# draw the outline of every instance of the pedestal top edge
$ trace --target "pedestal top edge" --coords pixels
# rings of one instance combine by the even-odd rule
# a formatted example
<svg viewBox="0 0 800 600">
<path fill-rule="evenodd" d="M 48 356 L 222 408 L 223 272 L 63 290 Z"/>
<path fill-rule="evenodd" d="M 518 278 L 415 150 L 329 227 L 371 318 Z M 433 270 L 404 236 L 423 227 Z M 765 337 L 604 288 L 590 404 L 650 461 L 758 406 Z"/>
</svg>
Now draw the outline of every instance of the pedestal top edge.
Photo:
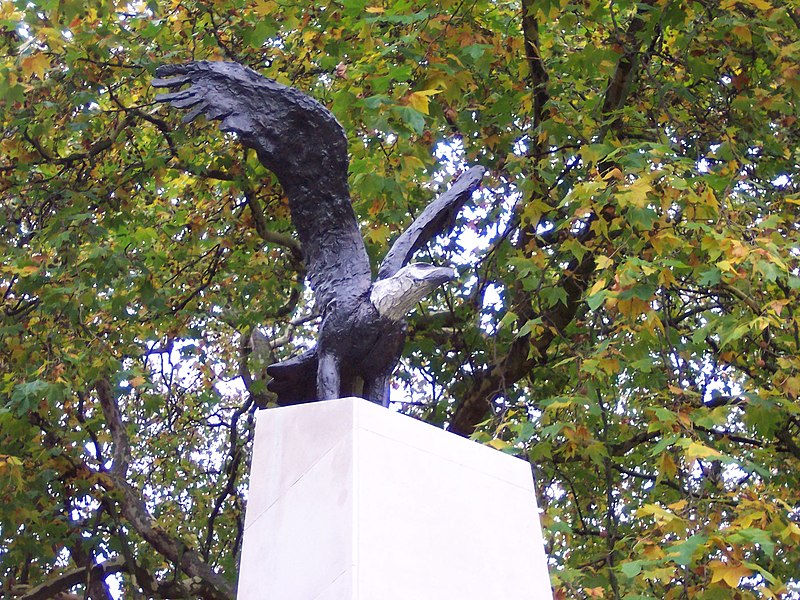
<svg viewBox="0 0 800 600">
<path fill-rule="evenodd" d="M 260 412 L 262 417 L 282 417 L 302 418 L 302 413 L 307 411 L 309 420 L 337 415 L 352 422 L 353 427 L 428 453 L 434 456 L 489 475 L 513 485 L 533 491 L 533 480 L 529 465 L 526 461 L 396 411 L 390 410 L 358 397 L 345 397 L 329 400 L 267 409 Z M 320 428 L 318 420 L 313 428 Z"/>
</svg>

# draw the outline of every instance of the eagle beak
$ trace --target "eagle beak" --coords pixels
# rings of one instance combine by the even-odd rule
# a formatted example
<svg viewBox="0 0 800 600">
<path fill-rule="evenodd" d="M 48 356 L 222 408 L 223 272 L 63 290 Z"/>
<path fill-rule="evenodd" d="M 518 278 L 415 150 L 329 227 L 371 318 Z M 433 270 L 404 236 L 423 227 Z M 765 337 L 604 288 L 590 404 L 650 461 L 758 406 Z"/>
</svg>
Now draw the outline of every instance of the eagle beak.
<svg viewBox="0 0 800 600">
<path fill-rule="evenodd" d="M 373 285 L 370 294 L 370 300 L 381 316 L 387 317 L 394 320 L 401 320 L 421 300 L 439 286 L 454 279 L 456 275 L 455 270 L 449 267 L 439 267 L 428 264 L 416 263 L 403 268 L 390 278 L 376 281 Z"/>
<path fill-rule="evenodd" d="M 454 269 L 449 267 L 436 267 L 431 269 L 429 274 L 426 274 L 426 278 L 435 283 L 435 288 L 456 278 L 456 273 Z"/>
</svg>

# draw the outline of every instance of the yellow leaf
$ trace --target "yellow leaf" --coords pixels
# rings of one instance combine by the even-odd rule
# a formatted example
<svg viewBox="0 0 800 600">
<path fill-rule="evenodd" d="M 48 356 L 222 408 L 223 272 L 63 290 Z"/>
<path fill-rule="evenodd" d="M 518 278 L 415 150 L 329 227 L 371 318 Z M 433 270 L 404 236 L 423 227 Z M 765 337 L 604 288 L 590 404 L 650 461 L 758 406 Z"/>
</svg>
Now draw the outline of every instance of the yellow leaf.
<svg viewBox="0 0 800 600">
<path fill-rule="evenodd" d="M 682 521 L 681 517 L 655 504 L 646 504 L 636 511 L 636 515 L 639 517 L 646 516 L 652 516 L 661 524 L 668 524 L 673 521 Z"/>
<path fill-rule="evenodd" d="M 458 66 L 463 68 L 464 66 L 460 59 L 456 56 L 453 54 L 449 54 L 448 53 L 447 58 L 456 63 Z"/>
<path fill-rule="evenodd" d="M 794 377 L 789 377 L 781 383 L 781 387 L 785 393 L 789 396 L 793 398 L 797 398 L 800 394 L 800 377 L 792 376 Z"/>
<path fill-rule="evenodd" d="M 789 522 L 787 526 L 780 534 L 780 535 L 783 540 L 787 540 L 800 541 L 800 525 L 793 522 Z"/>
<path fill-rule="evenodd" d="M 365 9 L 367 13 L 378 14 L 384 13 L 385 9 L 381 7 L 368 7 Z"/>
<path fill-rule="evenodd" d="M 419 170 L 424 169 L 424 163 L 418 158 L 411 155 L 401 157 L 401 161 L 403 164 L 404 170 L 412 172 Z"/>
<path fill-rule="evenodd" d="M 602 371 L 608 374 L 612 375 L 617 373 L 620 369 L 620 364 L 618 359 L 612 357 L 610 358 L 602 358 L 598 360 L 598 365 Z"/>
<path fill-rule="evenodd" d="M 647 203 L 647 194 L 652 191 L 653 187 L 650 181 L 650 177 L 640 177 L 631 185 L 620 189 L 620 205 L 631 204 L 639 208 L 645 207 Z"/>
<path fill-rule="evenodd" d="M 546 406 L 544 410 L 557 410 L 562 408 L 566 408 L 571 407 L 573 403 L 569 400 L 559 400 L 551 403 Z"/>
<path fill-rule="evenodd" d="M 765 597 L 769 599 L 774 599 L 778 598 L 773 592 L 764 586 L 759 586 L 761 587 L 757 588 L 760 593 Z"/>
<path fill-rule="evenodd" d="M 0 19 L 9 20 L 21 20 L 23 17 L 22 13 L 16 10 L 16 8 L 13 3 L 14 2 L 0 2 Z"/>
<path fill-rule="evenodd" d="M 736 273 L 736 271 L 733 267 L 730 261 L 727 260 L 717 261 L 716 265 L 719 270 L 725 272 L 725 271 L 733 273 Z"/>
<path fill-rule="evenodd" d="M 606 284 L 606 279 L 602 278 L 595 283 L 589 291 L 588 296 L 592 296 L 598 293 L 605 288 Z"/>
<path fill-rule="evenodd" d="M 656 330 L 660 331 L 662 334 L 665 333 L 664 325 L 659 317 L 655 311 L 648 311 L 647 314 L 646 319 L 644 323 L 646 330 L 653 334 L 654 334 Z"/>
<path fill-rule="evenodd" d="M 659 546 L 653 543 L 641 542 L 644 546 L 642 553 L 645 558 L 651 560 L 656 560 L 664 557 L 665 553 L 663 549 Z"/>
<path fill-rule="evenodd" d="M 740 563 L 736 564 L 726 563 L 717 560 L 709 562 L 709 566 L 712 572 L 712 576 L 711 583 L 723 582 L 732 588 L 737 588 L 742 577 L 750 577 L 753 573 L 752 570 Z"/>
<path fill-rule="evenodd" d="M 666 476 L 670 478 L 674 478 L 677 473 L 677 466 L 669 453 L 665 452 L 661 455 L 659 469 L 659 477 Z"/>
<path fill-rule="evenodd" d="M 10 455 L 0 455 L 0 460 L 2 460 L 6 463 L 15 466 L 22 466 L 23 463 L 18 457 Z"/>
<path fill-rule="evenodd" d="M 272 0 L 257 0 L 254 5 L 254 9 L 256 13 L 260 17 L 264 17 L 273 13 L 278 5 Z"/>
<path fill-rule="evenodd" d="M 656 568 L 648 570 L 648 575 L 654 579 L 664 581 L 668 581 L 674 578 L 675 572 L 675 568 L 671 566 Z"/>
<path fill-rule="evenodd" d="M 739 25 L 732 28 L 732 32 L 740 39 L 748 44 L 752 42 L 752 36 L 749 27 L 743 25 Z"/>
<path fill-rule="evenodd" d="M 655 235 L 651 236 L 649 240 L 653 247 L 659 255 L 667 255 L 673 246 L 673 241 L 675 236 L 665 231 L 661 231 Z"/>
<path fill-rule="evenodd" d="M 407 104 L 419 112 L 425 114 L 429 114 L 429 105 L 430 97 L 441 92 L 443 90 L 435 89 L 430 89 L 413 92 L 407 96 Z"/>
<path fill-rule="evenodd" d="M 140 376 L 135 376 L 129 380 L 130 385 L 135 388 L 140 386 L 145 383 L 146 379 L 144 377 Z"/>
<path fill-rule="evenodd" d="M 743 515 L 735 520 L 734 522 L 738 527 L 743 528 L 747 528 L 751 526 L 754 521 L 761 521 L 766 519 L 766 514 L 762 511 L 755 511 L 748 514 Z"/>
<path fill-rule="evenodd" d="M 748 4 L 760 10 L 765 11 L 772 9 L 773 7 L 771 3 L 765 0 L 740 0 L 744 4 Z"/>
<path fill-rule="evenodd" d="M 62 29 L 55 27 L 43 27 L 39 29 L 38 38 L 42 41 L 46 41 L 51 51 L 56 53 L 62 50 L 64 46 L 64 38 Z"/>
<path fill-rule="evenodd" d="M 20 267 L 15 266 L 11 265 L 12 266 L 7 267 L 7 271 L 24 277 L 29 276 L 35 273 L 39 270 L 39 267 L 35 265 L 27 265 Z"/>
<path fill-rule="evenodd" d="M 500 450 L 502 450 L 509 447 L 510 445 L 509 443 L 503 440 L 495 438 L 487 443 L 490 447 Z"/>
<path fill-rule="evenodd" d="M 685 499 L 683 499 L 668 505 L 668 508 L 674 511 L 681 511 L 686 508 L 686 507 L 688 503 Z"/>
<path fill-rule="evenodd" d="M 366 237 L 372 242 L 381 243 L 385 243 L 390 233 L 389 227 L 385 225 L 376 225 L 368 230 L 366 233 Z"/>
<path fill-rule="evenodd" d="M 607 256 L 601 255 L 596 257 L 595 261 L 596 263 L 596 269 L 599 270 L 604 269 L 613 264 L 613 259 Z"/>
<path fill-rule="evenodd" d="M 686 446 L 684 451 L 687 458 L 692 459 L 698 459 L 715 458 L 723 455 L 718 451 L 697 441 L 690 441 Z"/>
<path fill-rule="evenodd" d="M 671 286 L 677 282 L 672 272 L 669 268 L 664 268 L 659 274 L 658 280 L 660 285 L 667 287 Z"/>
<path fill-rule="evenodd" d="M 50 68 L 50 59 L 43 53 L 38 53 L 36 54 L 24 57 L 21 61 L 21 65 L 23 72 L 26 77 L 30 77 L 32 74 L 36 74 L 40 79 L 44 79 L 45 71 Z"/>
<path fill-rule="evenodd" d="M 538 223 L 541 218 L 541 216 L 550 210 L 550 206 L 541 200 L 534 198 L 524 207 L 522 215 L 524 219 L 531 223 Z"/>
<path fill-rule="evenodd" d="M 710 188 L 706 188 L 702 194 L 701 199 L 707 207 L 716 211 L 719 207 L 719 203 L 715 195 L 713 190 Z"/>
</svg>

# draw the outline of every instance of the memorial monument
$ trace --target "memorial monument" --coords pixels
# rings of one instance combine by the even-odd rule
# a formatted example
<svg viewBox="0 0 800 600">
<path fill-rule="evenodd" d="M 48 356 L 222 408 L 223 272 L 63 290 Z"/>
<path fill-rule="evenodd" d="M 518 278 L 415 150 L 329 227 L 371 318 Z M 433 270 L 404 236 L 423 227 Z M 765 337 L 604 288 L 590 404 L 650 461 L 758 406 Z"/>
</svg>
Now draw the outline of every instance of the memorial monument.
<svg viewBox="0 0 800 600">
<path fill-rule="evenodd" d="M 479 184 L 485 170 L 476 166 L 463 173 L 445 193 L 432 202 L 398 239 L 380 265 L 375 282 L 349 197 L 346 135 L 329 110 L 306 95 L 234 63 L 196 62 L 160 67 L 152 85 L 172 90 L 156 99 L 190 111 L 184 122 L 202 115 L 221 122 L 220 129 L 234 133 L 278 179 L 288 197 L 293 225 L 297 230 L 322 323 L 315 348 L 295 358 L 268 367 L 269 388 L 283 406 L 258 413 L 237 598 L 241 600 L 470 600 L 487 599 L 552 600 L 530 467 L 526 462 L 375 405 L 389 406 L 389 380 L 405 343 L 405 315 L 427 294 L 456 275 L 451 268 L 409 262 L 417 250 L 452 227 L 456 215 Z M 362 393 L 365 398 L 343 397 Z"/>
</svg>

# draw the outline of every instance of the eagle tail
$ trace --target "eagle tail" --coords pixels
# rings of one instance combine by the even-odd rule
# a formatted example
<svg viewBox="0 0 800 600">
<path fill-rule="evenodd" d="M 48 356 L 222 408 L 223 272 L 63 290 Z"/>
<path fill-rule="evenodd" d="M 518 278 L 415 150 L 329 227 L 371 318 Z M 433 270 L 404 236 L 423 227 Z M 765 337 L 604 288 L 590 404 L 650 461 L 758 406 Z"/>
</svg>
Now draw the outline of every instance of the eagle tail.
<svg viewBox="0 0 800 600">
<path fill-rule="evenodd" d="M 284 406 L 317 401 L 317 376 L 318 360 L 316 348 L 303 353 L 293 358 L 270 365 L 266 369 L 267 374 L 272 378 L 267 385 L 267 390 L 277 395 L 277 405 Z"/>
</svg>

